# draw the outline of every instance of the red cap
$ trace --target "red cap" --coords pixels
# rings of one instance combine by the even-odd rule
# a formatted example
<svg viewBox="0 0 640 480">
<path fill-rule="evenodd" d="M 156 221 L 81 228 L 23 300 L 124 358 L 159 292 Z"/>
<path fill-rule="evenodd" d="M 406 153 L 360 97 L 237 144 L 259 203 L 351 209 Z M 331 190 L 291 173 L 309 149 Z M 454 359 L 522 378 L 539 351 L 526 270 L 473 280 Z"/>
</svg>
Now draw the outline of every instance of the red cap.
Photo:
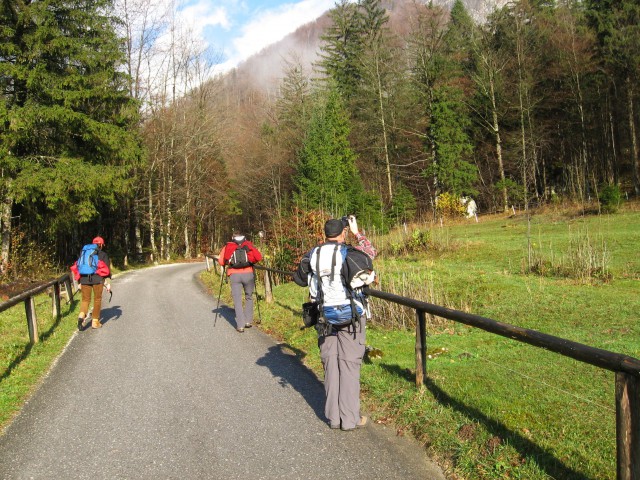
<svg viewBox="0 0 640 480">
<path fill-rule="evenodd" d="M 96 236 L 92 241 L 93 244 L 95 244 L 103 246 L 105 243 L 103 238 L 99 236 Z"/>
</svg>

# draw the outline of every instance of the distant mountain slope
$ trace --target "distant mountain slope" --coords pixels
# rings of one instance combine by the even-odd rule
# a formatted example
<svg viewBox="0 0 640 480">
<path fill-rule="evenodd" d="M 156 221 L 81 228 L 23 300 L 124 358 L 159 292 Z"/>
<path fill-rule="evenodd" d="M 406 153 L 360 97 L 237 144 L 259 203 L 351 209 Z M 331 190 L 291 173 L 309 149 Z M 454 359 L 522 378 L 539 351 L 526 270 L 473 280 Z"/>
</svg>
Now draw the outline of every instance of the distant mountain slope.
<svg viewBox="0 0 640 480">
<path fill-rule="evenodd" d="M 270 93 L 274 92 L 283 76 L 287 62 L 299 63 L 307 73 L 311 73 L 313 63 L 317 60 L 320 47 L 320 37 L 325 28 L 329 26 L 331 21 L 327 12 L 314 21 L 304 25 L 280 41 L 269 46 L 240 64 L 237 68 L 227 74 L 233 83 L 237 83 Z M 400 32 L 407 27 L 407 18 L 415 8 L 416 2 L 412 0 L 391 0 L 383 2 L 389 13 L 391 29 L 396 32 Z M 483 20 L 497 6 L 505 4 L 507 0 L 462 0 L 468 11 L 476 20 Z M 455 0 L 436 0 L 434 3 L 450 8 Z"/>
</svg>

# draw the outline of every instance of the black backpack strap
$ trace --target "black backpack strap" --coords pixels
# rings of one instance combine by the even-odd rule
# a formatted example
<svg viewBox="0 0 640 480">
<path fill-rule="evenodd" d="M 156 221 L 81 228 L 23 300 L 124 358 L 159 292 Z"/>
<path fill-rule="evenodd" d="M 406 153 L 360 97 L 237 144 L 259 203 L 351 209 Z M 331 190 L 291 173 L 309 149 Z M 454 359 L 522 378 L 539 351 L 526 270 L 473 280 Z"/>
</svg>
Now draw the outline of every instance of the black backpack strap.
<svg viewBox="0 0 640 480">
<path fill-rule="evenodd" d="M 319 274 L 320 270 L 320 255 L 322 244 L 318 247 L 316 247 L 316 268 L 317 286 L 316 301 L 318 304 L 318 323 L 316 324 L 316 328 L 319 334 L 323 336 L 331 335 L 333 333 L 334 329 L 333 325 L 326 321 L 323 310 L 323 305 L 324 301 L 322 287 L 322 280 Z"/>
<path fill-rule="evenodd" d="M 319 308 L 322 309 L 323 298 L 321 276 L 319 275 L 320 259 L 321 246 L 316 248 L 316 272 L 315 272 L 317 279 L 317 291 L 316 300 L 319 304 Z"/>
<path fill-rule="evenodd" d="M 336 244 L 333 251 L 331 268 L 330 277 L 330 283 L 333 283 L 335 271 L 336 261 L 337 254 L 339 250 L 340 244 Z"/>
</svg>

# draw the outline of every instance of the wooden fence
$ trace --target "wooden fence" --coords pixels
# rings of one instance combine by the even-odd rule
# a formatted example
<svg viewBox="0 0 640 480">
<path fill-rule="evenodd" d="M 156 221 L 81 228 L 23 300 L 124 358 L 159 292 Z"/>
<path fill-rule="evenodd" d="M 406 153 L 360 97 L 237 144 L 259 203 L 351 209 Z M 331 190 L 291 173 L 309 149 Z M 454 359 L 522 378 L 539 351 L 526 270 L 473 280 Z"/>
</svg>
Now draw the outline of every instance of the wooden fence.
<svg viewBox="0 0 640 480">
<path fill-rule="evenodd" d="M 67 303 L 73 302 L 74 291 L 72 285 L 72 279 L 70 274 L 66 274 L 58 278 L 47 283 L 21 293 L 0 304 L 0 313 L 22 302 L 24 303 L 30 343 L 34 344 L 39 341 L 35 303 L 35 297 L 48 289 L 52 288 L 52 314 L 57 320 L 61 314 L 61 294 L 65 295 L 67 299 Z"/>
<path fill-rule="evenodd" d="M 416 339 L 415 350 L 416 372 L 416 386 L 420 387 L 426 382 L 427 368 L 426 313 L 461 323 L 557 353 L 594 366 L 614 372 L 615 376 L 617 469 L 617 480 L 640 480 L 640 359 L 596 348 L 536 331 L 500 322 L 484 317 L 373 289 L 369 289 L 367 295 L 414 309 L 416 316 Z M 253 268 L 265 271 L 265 297 L 269 302 L 272 298 L 270 272 L 291 276 L 293 272 L 280 271 L 257 265 Z"/>
</svg>

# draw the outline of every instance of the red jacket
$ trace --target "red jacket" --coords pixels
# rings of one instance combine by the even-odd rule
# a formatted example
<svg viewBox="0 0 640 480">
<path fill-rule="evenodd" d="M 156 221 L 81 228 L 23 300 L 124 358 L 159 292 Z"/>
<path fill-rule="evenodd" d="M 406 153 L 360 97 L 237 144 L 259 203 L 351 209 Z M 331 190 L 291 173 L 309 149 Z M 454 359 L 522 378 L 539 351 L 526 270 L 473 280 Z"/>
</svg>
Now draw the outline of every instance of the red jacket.
<svg viewBox="0 0 640 480">
<path fill-rule="evenodd" d="M 218 256 L 218 263 L 222 266 L 227 265 L 234 251 L 238 248 L 247 246 L 248 250 L 247 256 L 250 263 L 256 263 L 262 260 L 262 256 L 258 249 L 249 241 L 245 240 L 242 244 L 239 245 L 234 242 L 229 242 L 223 247 Z M 253 267 L 235 268 L 228 267 L 226 271 L 228 276 L 235 273 L 253 273 Z"/>
</svg>

